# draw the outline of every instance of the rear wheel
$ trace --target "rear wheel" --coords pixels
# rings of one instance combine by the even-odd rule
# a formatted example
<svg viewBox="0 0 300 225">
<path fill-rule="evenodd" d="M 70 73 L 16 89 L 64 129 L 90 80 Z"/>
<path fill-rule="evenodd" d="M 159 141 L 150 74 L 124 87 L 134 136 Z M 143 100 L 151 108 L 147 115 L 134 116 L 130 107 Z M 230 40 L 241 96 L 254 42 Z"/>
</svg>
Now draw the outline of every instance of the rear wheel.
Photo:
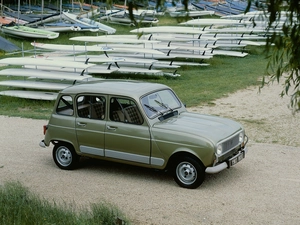
<svg viewBox="0 0 300 225">
<path fill-rule="evenodd" d="M 199 187 L 203 182 L 205 178 L 205 169 L 203 165 L 193 158 L 189 156 L 184 156 L 183 158 L 177 159 L 174 165 L 173 170 L 173 175 L 174 179 L 179 186 L 186 188 L 193 189 Z"/>
<path fill-rule="evenodd" d="M 62 169 L 69 170 L 73 169 L 77 167 L 79 161 L 79 157 L 76 153 L 73 146 L 69 144 L 65 143 L 59 143 L 55 145 L 53 149 L 53 158 L 57 166 Z"/>
</svg>

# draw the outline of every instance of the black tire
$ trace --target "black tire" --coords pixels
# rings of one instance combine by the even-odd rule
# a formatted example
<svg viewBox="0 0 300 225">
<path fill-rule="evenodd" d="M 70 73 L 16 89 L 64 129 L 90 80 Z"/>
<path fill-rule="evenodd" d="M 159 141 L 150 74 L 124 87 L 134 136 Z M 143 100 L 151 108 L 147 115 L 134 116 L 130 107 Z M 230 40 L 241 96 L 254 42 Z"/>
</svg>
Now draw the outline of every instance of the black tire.
<svg viewBox="0 0 300 225">
<path fill-rule="evenodd" d="M 199 187 L 203 182 L 205 178 L 205 169 L 201 162 L 200 162 L 193 158 L 189 156 L 185 156 L 177 159 L 174 164 L 173 169 L 173 175 L 174 179 L 179 186 L 190 189 L 194 189 Z"/>
<path fill-rule="evenodd" d="M 73 146 L 69 144 L 65 143 L 58 143 L 54 146 L 52 154 L 54 161 L 59 168 L 66 170 L 70 170 L 75 169 L 78 165 L 79 160 L 79 156 L 76 153 Z"/>
</svg>

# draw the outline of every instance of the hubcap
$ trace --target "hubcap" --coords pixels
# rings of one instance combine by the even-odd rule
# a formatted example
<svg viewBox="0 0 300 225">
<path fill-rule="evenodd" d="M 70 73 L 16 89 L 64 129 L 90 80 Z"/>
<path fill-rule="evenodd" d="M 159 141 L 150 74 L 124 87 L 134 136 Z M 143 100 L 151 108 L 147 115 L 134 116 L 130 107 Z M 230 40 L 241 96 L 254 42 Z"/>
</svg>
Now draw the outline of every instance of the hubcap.
<svg viewBox="0 0 300 225">
<path fill-rule="evenodd" d="M 72 161 L 72 154 L 70 150 L 68 148 L 64 147 L 59 147 L 56 153 L 56 158 L 60 165 L 65 166 L 65 167 L 70 165 Z"/>
<path fill-rule="evenodd" d="M 176 174 L 179 180 L 184 184 L 189 185 L 193 183 L 194 183 L 197 178 L 197 172 L 195 168 L 191 163 L 187 162 L 182 162 L 177 166 L 176 170 Z"/>
</svg>

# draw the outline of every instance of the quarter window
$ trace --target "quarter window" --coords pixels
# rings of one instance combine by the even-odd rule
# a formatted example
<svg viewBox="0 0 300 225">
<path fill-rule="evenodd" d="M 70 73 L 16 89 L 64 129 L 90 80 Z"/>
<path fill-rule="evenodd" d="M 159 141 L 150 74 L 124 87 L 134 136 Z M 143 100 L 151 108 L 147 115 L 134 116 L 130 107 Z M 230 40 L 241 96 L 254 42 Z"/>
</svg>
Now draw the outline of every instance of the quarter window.
<svg viewBox="0 0 300 225">
<path fill-rule="evenodd" d="M 71 96 L 67 95 L 63 96 L 60 99 L 56 109 L 56 113 L 60 115 L 66 115 L 70 116 L 73 115 L 74 111 L 73 103 L 72 98 Z"/>
</svg>

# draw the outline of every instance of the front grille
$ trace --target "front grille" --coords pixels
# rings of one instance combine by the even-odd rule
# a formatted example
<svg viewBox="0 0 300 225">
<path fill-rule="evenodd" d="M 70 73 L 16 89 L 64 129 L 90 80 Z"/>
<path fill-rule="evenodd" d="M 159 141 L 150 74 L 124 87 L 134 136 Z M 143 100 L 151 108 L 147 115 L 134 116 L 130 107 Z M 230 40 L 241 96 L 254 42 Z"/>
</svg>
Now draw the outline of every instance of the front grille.
<svg viewBox="0 0 300 225">
<path fill-rule="evenodd" d="M 239 134 L 222 143 L 223 154 L 224 153 L 225 153 L 229 151 L 239 145 Z"/>
</svg>

